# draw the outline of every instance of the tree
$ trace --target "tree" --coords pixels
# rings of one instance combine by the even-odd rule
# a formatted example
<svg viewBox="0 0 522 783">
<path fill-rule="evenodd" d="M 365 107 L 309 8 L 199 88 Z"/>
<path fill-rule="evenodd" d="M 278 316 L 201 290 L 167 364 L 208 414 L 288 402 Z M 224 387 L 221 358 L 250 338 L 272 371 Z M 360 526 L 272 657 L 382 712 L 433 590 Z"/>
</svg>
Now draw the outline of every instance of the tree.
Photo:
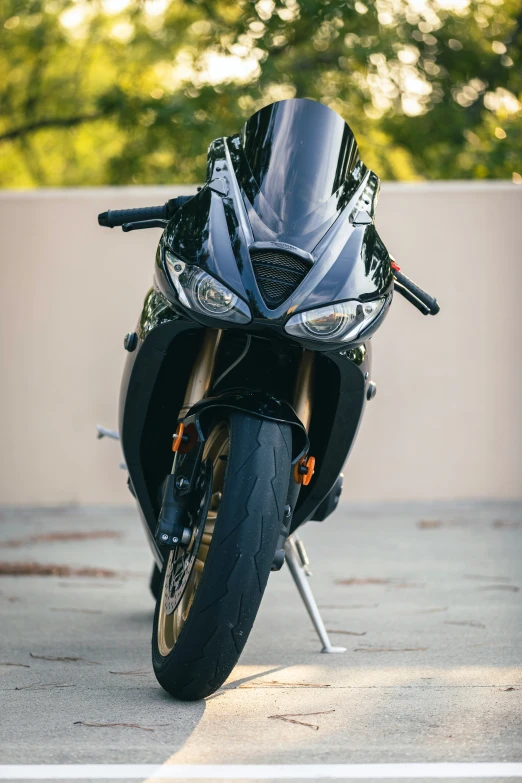
<svg viewBox="0 0 522 783">
<path fill-rule="evenodd" d="M 0 184 L 6 187 L 192 182 L 204 179 L 206 148 L 214 138 L 236 132 L 248 116 L 265 104 L 287 97 L 309 97 L 330 105 L 348 121 L 359 141 L 364 161 L 386 179 L 488 177 L 521 179 L 522 0 L 378 0 L 371 4 L 356 0 L 268 0 L 228 2 L 224 0 L 3 0 L 0 64 Z"/>
</svg>

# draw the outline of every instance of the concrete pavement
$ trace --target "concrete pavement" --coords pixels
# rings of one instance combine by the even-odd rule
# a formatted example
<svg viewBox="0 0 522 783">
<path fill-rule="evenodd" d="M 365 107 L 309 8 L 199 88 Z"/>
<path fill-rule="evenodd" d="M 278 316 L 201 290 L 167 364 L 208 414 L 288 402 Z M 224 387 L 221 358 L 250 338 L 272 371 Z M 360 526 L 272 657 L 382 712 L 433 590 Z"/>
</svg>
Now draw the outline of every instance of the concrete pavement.
<svg viewBox="0 0 522 783">
<path fill-rule="evenodd" d="M 151 557 L 134 508 L 3 510 L 0 517 L 0 561 L 110 570 L 112 575 L 0 576 L 0 764 L 119 763 L 247 764 L 409 762 L 511 762 L 522 761 L 522 566 L 522 503 L 373 504 L 345 505 L 326 523 L 310 523 L 302 532 L 315 573 L 311 582 L 334 643 L 348 648 L 344 655 L 320 655 L 317 640 L 287 570 L 272 575 L 256 625 L 239 664 L 225 686 L 203 703 L 178 703 L 158 687 L 149 664 L 153 603 L 148 588 Z M 71 534 L 88 532 L 92 538 L 69 540 Z"/>
</svg>

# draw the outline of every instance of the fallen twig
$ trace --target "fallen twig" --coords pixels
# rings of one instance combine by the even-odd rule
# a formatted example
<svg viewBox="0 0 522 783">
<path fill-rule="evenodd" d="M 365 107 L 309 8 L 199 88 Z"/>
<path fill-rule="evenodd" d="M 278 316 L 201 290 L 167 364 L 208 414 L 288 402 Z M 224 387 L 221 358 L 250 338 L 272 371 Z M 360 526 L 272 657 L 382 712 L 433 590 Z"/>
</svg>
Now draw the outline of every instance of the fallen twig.
<svg viewBox="0 0 522 783">
<path fill-rule="evenodd" d="M 331 686 L 329 684 L 301 683 L 291 683 L 275 681 L 266 681 L 262 680 L 258 681 L 253 681 L 245 683 L 238 686 L 238 688 L 261 688 L 265 687 L 284 688 L 326 688 Z"/>
<path fill-rule="evenodd" d="M 372 604 L 367 604 L 345 605 L 319 605 L 319 609 L 359 609 L 372 608 L 376 608 L 380 605 L 377 602 Z"/>
<path fill-rule="evenodd" d="M 363 636 L 367 634 L 367 632 L 354 632 L 345 630 L 335 629 L 327 629 L 327 633 L 338 634 L 342 634 L 354 636 Z"/>
<path fill-rule="evenodd" d="M 365 652 L 407 652 L 422 651 L 426 651 L 430 648 L 423 647 L 409 648 L 396 648 L 374 647 L 360 647 L 353 650 L 356 652 L 360 651 Z"/>
<path fill-rule="evenodd" d="M 30 652 L 29 654 L 33 659 L 37 659 L 55 662 L 81 662 L 94 665 L 102 665 L 98 662 L 95 662 L 87 660 L 81 657 L 72 657 L 68 656 L 60 657 L 37 655 Z"/>
<path fill-rule="evenodd" d="M 53 532 L 45 534 L 40 534 L 24 538 L 5 541 L 0 543 L 1 546 L 14 548 L 34 543 L 55 542 L 64 542 L 79 541 L 93 539 L 105 539 L 109 538 L 118 539 L 122 537 L 121 533 L 113 531 L 101 531 L 77 532 L 72 531 L 68 532 Z"/>
<path fill-rule="evenodd" d="M 103 723 L 80 721 L 75 721 L 73 725 L 81 725 L 89 727 L 120 727 L 140 729 L 146 731 L 153 732 L 155 728 L 148 727 L 144 727 L 138 724 L 128 723 Z"/>
<path fill-rule="evenodd" d="M 350 586 L 369 585 L 382 585 L 389 584 L 393 581 L 388 578 L 359 578 L 351 577 L 353 578 L 339 579 L 334 580 L 335 584 Z"/>
<path fill-rule="evenodd" d="M 418 529 L 433 529 L 445 527 L 465 527 L 471 524 L 467 521 L 461 520 L 420 520 L 417 524 Z"/>
<path fill-rule="evenodd" d="M 13 690 L 17 691 L 29 689 L 39 690 L 43 690 L 58 689 L 65 688 L 76 687 L 75 684 L 43 683 L 37 683 L 39 682 L 27 685 L 15 687 Z"/>
<path fill-rule="evenodd" d="M 89 582 L 80 582 L 73 581 L 69 582 L 58 582 L 59 587 L 79 589 L 88 588 L 94 588 L 106 590 L 110 588 L 117 589 L 122 587 L 123 583 L 119 581 L 115 582 L 99 582 L 95 581 Z M 117 575 L 118 580 L 124 576 L 122 575 Z"/>
<path fill-rule="evenodd" d="M 445 624 L 453 625 L 458 626 L 465 626 L 484 629 L 487 627 L 483 623 L 472 621 L 445 621 Z"/>
<path fill-rule="evenodd" d="M 276 715 L 268 716 L 269 719 L 276 719 L 285 721 L 293 724 L 305 726 L 310 728 L 313 730 L 318 731 L 320 727 L 316 724 L 309 723 L 303 721 L 295 720 L 296 717 L 305 717 L 318 715 L 329 714 L 335 712 L 333 708 L 332 710 L 317 712 L 298 714 L 292 714 Z"/>
<path fill-rule="evenodd" d="M 30 666 L 26 664 L 10 662 L 1 662 L 0 660 L 0 666 L 6 666 L 17 667 L 30 668 Z"/>
<path fill-rule="evenodd" d="M 423 585 L 411 583 L 389 578 L 362 578 L 350 577 L 352 578 L 338 579 L 334 580 L 334 584 L 346 586 L 384 585 L 388 585 L 394 588 L 413 588 L 422 587 Z"/>
<path fill-rule="evenodd" d="M 101 610 L 90 609 L 72 608 L 52 608 L 51 606 L 50 611 L 55 612 L 68 612 L 77 613 L 98 614 L 102 614 Z"/>
<path fill-rule="evenodd" d="M 149 673 L 150 672 L 146 669 L 138 669 L 140 670 L 122 671 L 113 671 L 109 670 L 110 675 L 111 674 L 120 675 L 145 675 Z"/>
<path fill-rule="evenodd" d="M 43 576 L 76 577 L 113 578 L 123 576 L 115 571 L 108 569 L 85 567 L 74 568 L 66 565 L 46 564 L 42 564 L 35 562 L 0 562 L 0 576 Z"/>
</svg>

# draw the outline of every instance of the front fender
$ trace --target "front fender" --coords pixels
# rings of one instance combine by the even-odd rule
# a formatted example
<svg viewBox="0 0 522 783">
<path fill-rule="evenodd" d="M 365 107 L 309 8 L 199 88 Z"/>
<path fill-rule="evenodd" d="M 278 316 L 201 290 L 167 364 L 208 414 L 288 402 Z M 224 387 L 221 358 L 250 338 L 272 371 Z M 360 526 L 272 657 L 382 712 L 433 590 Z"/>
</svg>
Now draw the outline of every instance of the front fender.
<svg viewBox="0 0 522 783">
<path fill-rule="evenodd" d="M 186 417 L 195 415 L 201 420 L 204 427 L 206 414 L 221 409 L 238 410 L 260 418 L 287 424 L 292 427 L 294 436 L 292 440 L 292 463 L 294 464 L 309 450 L 309 441 L 305 428 L 288 402 L 280 400 L 264 391 L 245 389 L 234 389 L 212 397 L 206 398 L 195 404 L 188 412 Z"/>
</svg>

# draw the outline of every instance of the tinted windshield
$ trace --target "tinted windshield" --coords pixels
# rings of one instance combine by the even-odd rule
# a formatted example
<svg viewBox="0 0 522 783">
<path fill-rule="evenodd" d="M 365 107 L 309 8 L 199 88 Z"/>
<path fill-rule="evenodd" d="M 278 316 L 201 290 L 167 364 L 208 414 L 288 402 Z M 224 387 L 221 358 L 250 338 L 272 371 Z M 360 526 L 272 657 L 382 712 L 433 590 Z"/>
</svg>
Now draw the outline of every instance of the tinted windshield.
<svg viewBox="0 0 522 783">
<path fill-rule="evenodd" d="M 351 179 L 350 175 L 359 160 L 357 145 L 351 130 L 341 117 L 328 107 L 307 99 L 294 99 L 277 102 L 262 109 L 246 122 L 241 133 L 243 152 L 249 168 L 250 185 L 256 184 L 257 188 L 280 219 L 285 223 L 292 223 L 313 212 Z"/>
</svg>

